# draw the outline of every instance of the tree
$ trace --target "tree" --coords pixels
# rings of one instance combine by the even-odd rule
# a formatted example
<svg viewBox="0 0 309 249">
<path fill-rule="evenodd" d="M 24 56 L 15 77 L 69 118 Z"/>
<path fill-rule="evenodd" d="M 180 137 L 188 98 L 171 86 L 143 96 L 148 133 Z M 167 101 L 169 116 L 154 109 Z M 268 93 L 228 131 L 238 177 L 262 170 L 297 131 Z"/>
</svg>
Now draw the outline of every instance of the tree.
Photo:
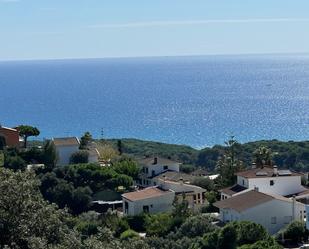
<svg viewBox="0 0 309 249">
<path fill-rule="evenodd" d="M 87 131 L 88 132 L 85 132 L 83 136 L 81 138 L 80 145 L 80 149 L 87 149 L 87 148 L 91 142 L 92 141 L 92 137 L 91 133 Z"/>
<path fill-rule="evenodd" d="M 24 139 L 24 148 L 28 147 L 27 146 L 27 141 L 28 137 L 33 136 L 38 136 L 40 134 L 40 130 L 39 132 L 38 128 L 26 125 L 21 125 L 17 127 L 19 128 L 18 129 L 20 136 L 22 136 Z"/>
<path fill-rule="evenodd" d="M 226 151 L 222 158 L 219 159 L 217 163 L 217 171 L 218 171 L 220 175 L 219 181 L 220 181 L 222 186 L 229 186 L 234 184 L 236 180 L 235 173 L 243 169 L 244 167 L 242 161 L 238 160 L 236 156 L 237 150 L 239 146 L 239 145 L 232 135 L 230 140 L 226 142 L 225 141 L 226 147 Z"/>
<path fill-rule="evenodd" d="M 0 169 L 0 227 L 0 248 L 3 248 L 5 244 L 13 248 L 39 248 L 30 245 L 39 243 L 47 246 L 40 248 L 45 248 L 52 244 L 56 245 L 65 241 L 65 235 L 72 234 L 64 222 L 68 216 L 64 211 L 57 209 L 55 205 L 50 205 L 43 199 L 39 190 L 39 182 L 33 173 L 29 172 L 23 172 L 19 171 L 15 172 L 7 169 Z M 71 238 L 70 243 L 74 240 Z"/>
<path fill-rule="evenodd" d="M 70 164 L 77 164 L 84 163 L 88 163 L 89 152 L 85 150 L 80 150 L 82 151 L 78 151 L 72 154 L 70 158 Z"/>
<path fill-rule="evenodd" d="M 112 165 L 114 166 L 113 167 L 116 172 L 120 174 L 124 174 L 133 178 L 133 179 L 137 179 L 140 171 L 140 169 L 137 164 L 136 162 L 129 158 L 123 158 Z"/>
<path fill-rule="evenodd" d="M 227 225 L 221 229 L 218 235 L 218 242 L 217 247 L 221 249 L 235 249 L 237 244 L 237 232 L 234 226 L 227 224 L 229 225 Z"/>
<path fill-rule="evenodd" d="M 205 216 L 201 215 L 198 215 L 190 217 L 178 228 L 176 235 L 179 239 L 185 236 L 193 238 L 195 237 L 202 236 L 206 233 L 207 233 L 211 232 L 215 230 L 215 226 L 211 223 L 211 221 L 210 217 Z"/>
<path fill-rule="evenodd" d="M 117 147 L 119 155 L 122 155 L 123 151 L 122 145 L 122 141 L 120 140 L 118 140 L 117 143 Z"/>
<path fill-rule="evenodd" d="M 284 239 L 289 240 L 295 243 L 295 244 L 301 242 L 305 237 L 307 233 L 306 232 L 305 225 L 303 222 L 299 221 L 294 221 L 288 225 L 284 230 L 283 232 L 284 234 Z"/>
<path fill-rule="evenodd" d="M 47 167 L 51 168 L 55 168 L 58 157 L 57 159 L 57 154 L 56 149 L 54 143 L 50 140 L 49 140 L 44 144 L 43 153 L 43 157 L 44 163 Z"/>
<path fill-rule="evenodd" d="M 254 160 L 253 161 L 256 165 L 256 167 L 262 168 L 265 166 L 271 166 L 272 164 L 272 154 L 271 149 L 268 148 L 264 146 L 262 146 L 258 148 L 258 149 L 254 151 L 253 156 Z"/>
</svg>

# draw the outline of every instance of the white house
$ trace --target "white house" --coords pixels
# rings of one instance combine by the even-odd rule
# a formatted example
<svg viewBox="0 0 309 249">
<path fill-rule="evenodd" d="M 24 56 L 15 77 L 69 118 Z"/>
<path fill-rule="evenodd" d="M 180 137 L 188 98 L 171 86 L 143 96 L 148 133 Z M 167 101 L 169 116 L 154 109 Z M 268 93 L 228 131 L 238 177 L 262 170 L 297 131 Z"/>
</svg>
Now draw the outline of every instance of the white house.
<svg viewBox="0 0 309 249">
<path fill-rule="evenodd" d="M 305 217 L 306 219 L 305 205 L 293 199 L 286 198 L 282 196 L 262 193 L 255 190 L 251 190 L 226 199 L 214 203 L 214 205 L 220 209 L 220 220 L 224 222 L 235 221 L 251 221 L 260 224 L 266 228 L 271 235 L 277 232 L 282 228 L 294 220 L 299 220 L 303 221 Z"/>
<path fill-rule="evenodd" d="M 57 165 L 61 165 L 60 166 L 64 165 L 68 165 L 70 162 L 70 158 L 72 154 L 79 151 L 80 142 L 78 138 L 76 137 L 68 137 L 64 138 L 53 138 L 52 140 L 55 146 L 57 155 L 58 157 Z"/>
<path fill-rule="evenodd" d="M 143 212 L 152 213 L 164 212 L 172 210 L 172 204 L 175 198 L 175 192 L 171 190 L 165 190 L 158 187 L 150 187 L 139 191 L 132 192 L 126 193 L 122 195 L 123 203 L 123 209 L 124 215 L 135 215 L 139 214 Z"/>
<path fill-rule="evenodd" d="M 301 178 L 303 175 L 299 173 L 293 172 L 289 170 L 278 170 L 276 166 L 273 167 L 255 168 L 243 171 L 237 173 L 237 183 L 233 186 L 220 190 L 221 194 L 221 200 L 237 195 L 245 191 L 249 190 L 256 189 L 260 192 L 285 196 L 289 196 L 296 195 L 302 192 L 308 190 L 301 185 Z"/>
<path fill-rule="evenodd" d="M 180 163 L 167 159 L 156 157 L 152 158 L 145 158 L 139 161 L 140 166 L 141 165 L 142 169 L 142 173 L 140 177 L 140 185 L 144 186 L 144 187 L 153 185 L 151 179 L 156 176 L 164 172 L 170 171 L 179 172 L 179 169 Z"/>
</svg>

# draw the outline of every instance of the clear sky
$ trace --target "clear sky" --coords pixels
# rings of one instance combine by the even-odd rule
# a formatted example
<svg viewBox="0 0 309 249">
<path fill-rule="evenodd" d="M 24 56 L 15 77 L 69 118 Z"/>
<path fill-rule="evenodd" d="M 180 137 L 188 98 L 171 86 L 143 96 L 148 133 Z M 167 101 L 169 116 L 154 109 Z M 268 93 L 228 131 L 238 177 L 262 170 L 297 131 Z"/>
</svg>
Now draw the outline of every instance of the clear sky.
<svg viewBox="0 0 309 249">
<path fill-rule="evenodd" d="M 71 58 L 87 58 L 184 55 L 228 54 L 279 53 L 309 52 L 309 0 L 0 0 L 0 60 Z"/>
</svg>

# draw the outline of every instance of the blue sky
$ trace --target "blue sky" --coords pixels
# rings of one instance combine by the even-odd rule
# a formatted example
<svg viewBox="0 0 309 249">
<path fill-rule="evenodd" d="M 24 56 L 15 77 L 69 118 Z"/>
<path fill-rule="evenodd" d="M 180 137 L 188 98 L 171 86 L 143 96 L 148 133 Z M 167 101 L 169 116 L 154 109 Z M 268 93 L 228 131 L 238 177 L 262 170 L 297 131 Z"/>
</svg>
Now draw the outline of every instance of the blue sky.
<svg viewBox="0 0 309 249">
<path fill-rule="evenodd" d="M 309 52 L 309 0 L 304 0 L 0 0 L 0 60 L 74 58 L 92 58 L 115 57 L 194 55 L 219 54 L 283 53 Z"/>
</svg>

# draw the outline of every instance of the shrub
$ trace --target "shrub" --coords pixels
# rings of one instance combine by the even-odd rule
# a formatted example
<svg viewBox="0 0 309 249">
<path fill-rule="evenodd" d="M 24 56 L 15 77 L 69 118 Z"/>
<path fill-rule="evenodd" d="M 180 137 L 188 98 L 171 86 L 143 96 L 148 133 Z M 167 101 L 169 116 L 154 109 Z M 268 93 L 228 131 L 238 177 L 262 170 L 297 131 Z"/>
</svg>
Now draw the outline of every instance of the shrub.
<svg viewBox="0 0 309 249">
<path fill-rule="evenodd" d="M 85 150 L 82 150 L 78 151 L 72 154 L 70 158 L 70 164 L 89 163 L 88 162 L 89 152 Z"/>
<path fill-rule="evenodd" d="M 120 239 L 122 240 L 126 240 L 134 238 L 138 238 L 139 236 L 139 234 L 133 230 L 129 229 L 127 230 L 122 233 L 121 232 Z"/>
</svg>

